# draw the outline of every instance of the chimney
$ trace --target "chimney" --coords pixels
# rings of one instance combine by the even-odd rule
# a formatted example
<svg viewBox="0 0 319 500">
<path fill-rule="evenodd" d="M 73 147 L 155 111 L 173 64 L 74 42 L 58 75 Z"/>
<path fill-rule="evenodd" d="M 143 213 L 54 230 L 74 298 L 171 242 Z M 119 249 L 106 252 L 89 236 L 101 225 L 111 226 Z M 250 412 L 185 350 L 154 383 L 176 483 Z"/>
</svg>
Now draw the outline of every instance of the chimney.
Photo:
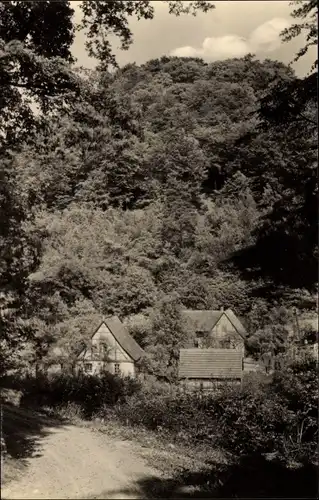
<svg viewBox="0 0 319 500">
<path fill-rule="evenodd" d="M 224 312 L 224 307 L 222 305 L 220 308 L 221 313 L 222 312 Z"/>
</svg>

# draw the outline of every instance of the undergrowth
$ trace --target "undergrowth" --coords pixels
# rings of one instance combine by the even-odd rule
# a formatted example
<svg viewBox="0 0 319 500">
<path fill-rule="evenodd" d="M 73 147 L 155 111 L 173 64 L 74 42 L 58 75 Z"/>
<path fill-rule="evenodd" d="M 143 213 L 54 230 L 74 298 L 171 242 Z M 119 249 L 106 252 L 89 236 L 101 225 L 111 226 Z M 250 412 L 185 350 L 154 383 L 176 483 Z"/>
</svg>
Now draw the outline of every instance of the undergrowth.
<svg viewBox="0 0 319 500">
<path fill-rule="evenodd" d="M 275 373 L 273 380 L 246 380 L 242 387 L 227 386 L 221 387 L 213 393 L 207 395 L 182 393 L 179 388 L 142 383 L 128 378 L 119 378 L 107 373 L 100 377 L 80 377 L 61 375 L 42 377 L 37 379 L 31 378 L 17 380 L 15 389 L 23 392 L 20 402 L 22 406 L 33 404 L 43 407 L 49 407 L 65 418 L 75 421 L 91 421 L 97 418 L 106 423 L 114 422 L 137 433 L 142 429 L 155 434 L 159 440 L 176 445 L 185 446 L 189 444 L 195 448 L 202 446 L 208 449 L 219 449 L 236 457 L 271 454 L 284 463 L 314 463 L 317 459 L 318 426 L 317 379 L 317 363 L 309 360 L 293 364 L 281 372 Z"/>
</svg>

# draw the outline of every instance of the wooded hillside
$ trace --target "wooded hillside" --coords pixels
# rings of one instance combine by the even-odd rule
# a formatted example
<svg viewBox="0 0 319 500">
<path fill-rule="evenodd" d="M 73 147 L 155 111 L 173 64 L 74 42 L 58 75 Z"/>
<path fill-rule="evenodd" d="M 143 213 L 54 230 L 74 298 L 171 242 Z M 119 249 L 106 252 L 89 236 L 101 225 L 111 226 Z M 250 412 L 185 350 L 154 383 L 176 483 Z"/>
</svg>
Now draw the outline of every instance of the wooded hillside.
<svg viewBox="0 0 319 500">
<path fill-rule="evenodd" d="M 282 102 L 276 93 L 281 89 L 299 89 L 304 82 L 296 77 L 291 68 L 272 60 L 258 61 L 253 55 L 209 64 L 197 58 L 164 57 L 139 66 L 132 64 L 110 73 L 102 62 L 96 71 L 75 70 L 67 49 L 73 36 L 65 41 L 64 51 L 56 50 L 53 55 L 36 49 L 42 44 L 35 38 L 28 46 L 14 33 L 4 33 L 5 27 L 0 25 L 0 76 L 4 83 L 1 130 L 1 187 L 2 223 L 0 239 L 1 265 L 0 269 L 3 304 L 4 357 L 9 365 L 19 355 L 25 360 L 44 359 L 52 342 L 62 345 L 72 353 L 75 346 L 87 333 L 93 320 L 101 315 L 116 314 L 123 319 L 141 313 L 151 317 L 153 326 L 134 329 L 139 341 L 151 354 L 154 361 L 164 359 L 185 341 L 178 320 L 178 308 L 207 309 L 228 307 L 247 318 L 251 335 L 259 331 L 266 339 L 272 324 L 279 340 L 274 342 L 280 350 L 285 321 L 293 306 L 310 309 L 316 307 L 313 299 L 317 278 L 317 200 L 316 163 L 317 159 L 316 94 L 309 91 L 307 100 L 296 97 L 299 108 L 293 116 L 283 114 Z M 40 111 L 34 115 L 32 100 L 38 103 Z"/>
</svg>

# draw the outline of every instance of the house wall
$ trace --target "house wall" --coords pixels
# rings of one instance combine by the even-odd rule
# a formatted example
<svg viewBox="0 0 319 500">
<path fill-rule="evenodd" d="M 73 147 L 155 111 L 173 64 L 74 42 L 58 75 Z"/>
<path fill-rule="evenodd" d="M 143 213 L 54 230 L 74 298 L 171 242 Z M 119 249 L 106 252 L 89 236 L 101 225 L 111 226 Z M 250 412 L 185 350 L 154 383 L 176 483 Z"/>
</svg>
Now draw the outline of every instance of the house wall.
<svg viewBox="0 0 319 500">
<path fill-rule="evenodd" d="M 115 362 L 106 362 L 94 360 L 86 359 L 85 360 L 81 360 L 77 362 L 78 370 L 85 371 L 85 363 L 92 363 L 92 370 L 88 373 L 94 375 L 98 375 L 104 370 L 105 370 L 115 375 Z M 134 362 L 119 362 L 119 369 L 122 376 L 130 376 L 135 377 L 135 367 Z"/>
<path fill-rule="evenodd" d="M 241 384 L 241 379 L 216 379 L 212 380 L 208 379 L 201 379 L 189 379 L 181 381 L 181 386 L 183 390 L 197 391 L 201 390 L 204 392 L 209 392 L 223 385 L 228 384 L 237 384 L 235 385 Z"/>
<path fill-rule="evenodd" d="M 105 324 L 103 324 L 92 338 L 91 343 L 93 349 L 96 348 L 96 353 L 89 348 L 81 353 L 77 364 L 80 369 L 83 369 L 85 363 L 92 363 L 92 369 L 91 374 L 97 374 L 101 372 L 101 370 L 105 369 L 111 373 L 115 374 L 115 364 L 119 364 L 120 373 L 124 376 L 135 376 L 135 366 L 134 362 L 126 352 L 121 347 Z M 105 344 L 107 347 L 107 362 L 99 360 L 100 354 L 100 348 L 101 344 Z"/>
<path fill-rule="evenodd" d="M 232 324 L 226 315 L 227 314 L 223 314 L 210 333 L 211 343 L 210 347 L 219 348 L 224 348 L 228 347 L 231 348 L 240 349 L 244 351 L 244 341 L 243 339 Z"/>
<path fill-rule="evenodd" d="M 243 363 L 244 365 L 244 371 L 245 373 L 252 372 L 257 372 L 264 371 L 262 366 L 254 360 L 246 358 Z"/>
</svg>

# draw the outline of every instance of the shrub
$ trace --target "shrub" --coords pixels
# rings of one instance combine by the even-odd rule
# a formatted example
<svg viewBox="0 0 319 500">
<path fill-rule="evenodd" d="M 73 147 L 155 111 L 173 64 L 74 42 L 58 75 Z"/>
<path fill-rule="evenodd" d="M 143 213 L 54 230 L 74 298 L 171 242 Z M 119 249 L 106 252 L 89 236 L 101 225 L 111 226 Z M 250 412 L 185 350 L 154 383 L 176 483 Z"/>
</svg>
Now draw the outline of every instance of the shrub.
<svg viewBox="0 0 319 500">
<path fill-rule="evenodd" d="M 252 392 L 248 389 L 236 392 L 232 390 L 221 393 L 213 402 L 212 412 L 219 423 L 218 444 L 227 450 L 236 454 L 260 454 L 274 451 L 283 437 L 283 432 L 285 428 L 289 423 L 291 417 L 286 408 L 278 397 L 272 397 L 271 399 L 267 393 L 257 392 Z"/>
<path fill-rule="evenodd" d="M 208 417 L 205 402 L 195 394 L 181 394 L 174 392 L 167 394 L 152 393 L 147 389 L 143 388 L 140 392 L 135 394 L 122 405 L 115 405 L 113 414 L 117 419 L 126 424 L 137 426 L 143 426 L 150 430 L 158 430 L 170 434 L 170 439 L 187 439 L 196 442 L 208 441 L 211 442 L 216 433 L 216 422 Z"/>
<path fill-rule="evenodd" d="M 109 419 L 114 418 L 125 424 L 144 427 L 153 431 L 159 431 L 173 440 L 183 439 L 193 443 L 204 443 L 210 446 L 218 446 L 236 455 L 249 454 L 262 454 L 274 452 L 284 461 L 313 462 L 317 451 L 318 425 L 318 403 L 317 366 L 313 359 L 289 365 L 284 371 L 276 372 L 272 379 L 267 378 L 246 377 L 242 387 L 225 386 L 210 394 L 204 395 L 179 393 L 177 387 L 152 381 L 141 383 L 129 378 L 120 378 L 107 373 L 100 377 L 89 376 L 53 375 L 49 377 L 27 378 L 20 381 L 15 388 L 24 388 L 22 400 L 48 406 L 59 407 L 69 405 L 69 413 L 79 406 L 84 417 L 91 418 L 94 414 Z"/>
<path fill-rule="evenodd" d="M 68 403 L 65 405 L 59 406 L 55 408 L 54 413 L 59 415 L 59 416 L 68 420 L 68 421 L 75 422 L 75 423 L 79 421 L 83 418 L 83 413 L 82 408 L 74 403 Z"/>
<path fill-rule="evenodd" d="M 227 389 L 223 391 L 211 402 L 212 406 L 211 411 L 219 423 L 219 430 L 217 442 L 226 449 L 237 454 L 249 454 L 275 452 L 280 459 L 289 462 L 309 463 L 317 460 L 318 426 L 318 376 L 317 365 L 314 360 L 308 359 L 297 363 L 293 363 L 282 371 L 276 371 L 271 382 L 264 381 L 257 381 L 245 384 L 241 391 Z"/>
<path fill-rule="evenodd" d="M 73 403 L 82 408 L 84 418 L 90 418 L 95 413 L 100 410 L 102 406 L 111 406 L 119 402 L 123 402 L 135 392 L 139 390 L 140 385 L 137 381 L 130 378 L 120 378 L 106 372 L 101 376 L 88 376 L 82 375 L 76 376 L 65 374 L 44 375 L 39 377 L 26 377 L 19 382 L 23 391 L 23 395 L 21 399 L 21 404 L 47 406 L 56 407 Z"/>
<path fill-rule="evenodd" d="M 149 387 L 142 387 L 139 392 L 130 397 L 122 404 L 115 405 L 111 415 L 126 424 L 141 425 L 151 430 L 160 430 L 170 435 L 170 439 L 183 439 L 195 443 L 205 443 L 211 446 L 218 446 L 235 455 L 243 455 L 274 453 L 281 459 L 287 461 L 312 461 L 315 453 L 317 426 L 317 375 L 313 365 L 295 366 L 284 372 L 276 373 L 273 380 L 264 377 L 256 379 L 248 377 L 241 388 L 225 386 L 214 393 L 203 396 L 196 394 L 180 394 L 175 391 L 167 392 L 151 391 Z M 298 438 L 302 433 L 302 439 Z"/>
<path fill-rule="evenodd" d="M 243 386 L 242 384 L 243 389 L 252 393 L 265 393 L 269 389 L 272 379 L 272 377 L 268 375 L 264 372 L 250 372 L 244 373 L 243 380 Z"/>
<path fill-rule="evenodd" d="M 283 456 L 305 463 L 312 461 L 318 460 L 318 366 L 315 360 L 310 358 L 292 363 L 283 371 L 275 373 L 271 388 L 274 395 L 280 396 L 292 417 L 289 425 L 285 430 L 283 445 L 281 452 Z"/>
</svg>

